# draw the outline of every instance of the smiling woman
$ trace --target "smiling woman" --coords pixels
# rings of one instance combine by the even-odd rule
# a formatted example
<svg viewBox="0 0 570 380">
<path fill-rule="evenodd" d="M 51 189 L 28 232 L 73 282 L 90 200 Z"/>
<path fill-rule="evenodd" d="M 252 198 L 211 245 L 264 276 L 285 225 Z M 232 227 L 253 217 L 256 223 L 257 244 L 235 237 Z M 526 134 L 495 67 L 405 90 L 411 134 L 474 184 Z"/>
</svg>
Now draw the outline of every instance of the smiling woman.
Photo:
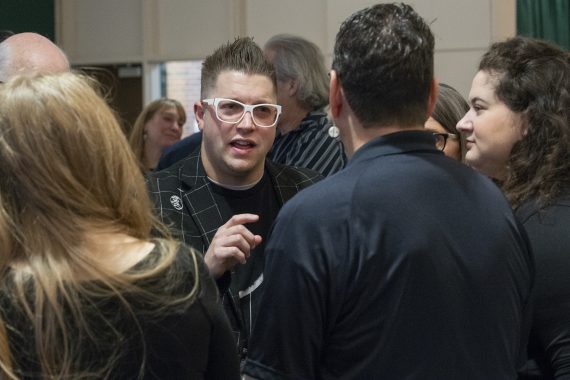
<svg viewBox="0 0 570 380">
<path fill-rule="evenodd" d="M 186 114 L 184 108 L 181 103 L 174 99 L 162 98 L 149 103 L 138 117 L 134 125 L 129 138 L 129 142 L 137 158 L 139 159 L 143 173 L 154 170 L 164 150 L 180 140 L 182 133 L 182 128 L 186 121 Z"/>
</svg>

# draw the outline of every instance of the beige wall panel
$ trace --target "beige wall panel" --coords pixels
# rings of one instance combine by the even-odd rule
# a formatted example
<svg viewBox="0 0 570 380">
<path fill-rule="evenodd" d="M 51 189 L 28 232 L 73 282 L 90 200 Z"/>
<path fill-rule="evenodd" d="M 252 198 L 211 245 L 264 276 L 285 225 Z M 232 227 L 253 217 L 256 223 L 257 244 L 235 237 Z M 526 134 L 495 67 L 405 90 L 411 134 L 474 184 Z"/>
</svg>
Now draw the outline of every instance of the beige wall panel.
<svg viewBox="0 0 570 380">
<path fill-rule="evenodd" d="M 230 0 L 150 0 L 147 10 L 148 27 L 146 28 L 148 45 L 148 51 L 147 58 L 151 60 L 180 60 L 201 59 L 210 54 L 214 48 L 234 38 L 238 34 L 234 13 L 239 13 L 239 9 L 235 9 L 234 5 L 240 1 Z"/>
<path fill-rule="evenodd" d="M 492 1 L 492 41 L 494 42 L 503 40 L 507 38 L 516 36 L 516 0 L 503 0 L 499 1 Z"/>
<path fill-rule="evenodd" d="M 332 56 L 332 52 L 334 48 L 334 44 L 336 36 L 342 22 L 349 16 L 356 11 L 378 3 L 387 3 L 391 1 L 350 0 L 352 1 L 340 0 L 327 0 L 327 32 L 326 45 L 321 47 Z"/>
<path fill-rule="evenodd" d="M 455 88 L 466 98 L 467 98 L 471 85 L 472 80 L 476 72 L 479 61 L 486 49 L 472 49 L 474 50 L 452 51 L 441 51 L 435 53 L 435 76 L 438 81 L 451 85 Z"/>
<path fill-rule="evenodd" d="M 425 19 L 430 22 L 436 39 L 436 49 L 471 48 L 486 46 L 491 38 L 491 0 L 417 0 L 407 2 Z M 378 3 L 388 3 L 392 1 L 375 1 L 359 0 L 355 1 L 333 0 L 328 0 L 327 16 L 328 22 L 327 48 L 332 51 L 336 34 L 342 22 L 352 13 L 365 7 Z M 515 0 L 507 0 L 510 2 Z"/>
<path fill-rule="evenodd" d="M 142 60 L 143 52 L 142 35 L 141 4 L 140 0 L 105 0 L 89 1 L 61 0 L 59 12 L 61 16 L 60 21 L 64 24 L 62 28 L 61 43 L 62 47 L 69 56 L 71 61 L 76 64 L 125 62 Z"/>
<path fill-rule="evenodd" d="M 168 60 L 201 59 L 211 53 L 214 48 L 238 35 L 251 35 L 261 46 L 275 33 L 291 33 L 301 35 L 320 46 L 330 67 L 335 37 L 342 21 L 355 11 L 382 1 L 365 0 L 139 0 L 56 0 L 56 8 L 58 41 L 74 64 L 142 62 L 145 68 L 145 99 L 149 93 L 149 63 Z M 516 25 L 515 0 L 411 0 L 410 4 L 427 20 L 431 21 L 436 40 L 435 66 L 437 78 L 458 88 L 462 94 L 467 95 L 477 62 L 490 43 L 515 35 Z"/>
<path fill-rule="evenodd" d="M 491 0 L 417 0 L 412 3 L 419 14 L 431 25 L 436 41 L 436 50 L 459 49 L 486 48 L 491 40 Z"/>
<path fill-rule="evenodd" d="M 254 37 L 255 41 L 262 46 L 272 36 L 279 33 L 287 33 L 301 36 L 315 43 L 322 48 L 326 41 L 327 35 L 326 22 L 327 0 L 246 0 L 245 17 L 247 21 L 245 33 Z"/>
</svg>

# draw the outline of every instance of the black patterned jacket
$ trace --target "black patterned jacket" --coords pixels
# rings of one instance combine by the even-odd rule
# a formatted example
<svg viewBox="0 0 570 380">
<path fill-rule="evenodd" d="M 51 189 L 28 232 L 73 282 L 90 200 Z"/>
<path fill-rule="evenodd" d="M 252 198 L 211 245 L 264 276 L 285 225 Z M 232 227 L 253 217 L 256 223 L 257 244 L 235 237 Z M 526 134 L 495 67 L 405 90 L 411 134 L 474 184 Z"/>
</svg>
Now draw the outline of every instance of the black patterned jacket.
<svg viewBox="0 0 570 380">
<path fill-rule="evenodd" d="M 149 192 L 154 204 L 156 214 L 167 224 L 175 237 L 205 254 L 218 228 L 229 220 L 232 215 L 229 205 L 216 203 L 201 160 L 200 149 L 197 149 L 186 158 L 166 169 L 148 175 L 147 182 Z M 226 272 L 218 281 L 218 285 L 226 313 L 236 337 L 238 351 L 243 360 L 247 352 L 247 342 L 251 327 L 244 315 L 244 310 L 250 310 L 252 292 L 263 282 L 263 273 L 256 273 L 251 279 L 251 284 L 247 291 L 238 292 L 230 287 L 231 276 L 239 276 L 240 266 L 238 263 L 231 272 Z M 266 168 L 275 190 L 280 206 L 304 188 L 323 178 L 320 174 L 311 170 L 276 164 L 266 159 Z M 256 258 L 263 259 L 262 257 L 252 255 L 248 261 Z"/>
</svg>

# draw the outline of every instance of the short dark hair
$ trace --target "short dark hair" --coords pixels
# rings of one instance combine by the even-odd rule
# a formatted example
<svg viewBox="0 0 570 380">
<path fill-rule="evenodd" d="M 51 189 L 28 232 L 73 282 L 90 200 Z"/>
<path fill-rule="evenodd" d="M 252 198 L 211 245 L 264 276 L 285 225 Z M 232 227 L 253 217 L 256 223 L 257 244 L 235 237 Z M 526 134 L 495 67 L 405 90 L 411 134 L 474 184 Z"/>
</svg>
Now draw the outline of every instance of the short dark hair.
<svg viewBox="0 0 570 380">
<path fill-rule="evenodd" d="M 332 67 L 336 71 L 349 104 L 363 126 L 396 124 L 403 126 L 423 125 L 427 118 L 427 106 L 431 82 L 433 78 L 433 61 L 434 37 L 428 25 L 408 4 L 378 4 L 355 13 L 343 22 L 336 37 Z"/>
<path fill-rule="evenodd" d="M 507 177 L 503 185 L 503 189 L 512 205 L 516 207 L 526 200 L 536 198 L 540 205 L 547 205 L 570 188 L 570 53 L 552 44 L 536 39 L 521 37 L 516 37 L 492 45 L 482 58 L 478 69 L 488 74 L 493 79 L 495 94 L 510 110 L 522 116 L 522 121 L 527 129 L 524 137 L 513 146 L 509 159 Z"/>
<path fill-rule="evenodd" d="M 209 95 L 206 93 L 215 86 L 219 74 L 223 71 L 238 71 L 250 75 L 257 74 L 267 76 L 272 82 L 276 89 L 276 79 L 273 66 L 266 58 L 261 48 L 255 43 L 251 37 L 244 37 L 242 38 L 236 38 L 233 42 L 229 42 L 216 49 L 212 54 L 205 59 L 202 65 L 201 92 L 202 98 Z"/>
</svg>

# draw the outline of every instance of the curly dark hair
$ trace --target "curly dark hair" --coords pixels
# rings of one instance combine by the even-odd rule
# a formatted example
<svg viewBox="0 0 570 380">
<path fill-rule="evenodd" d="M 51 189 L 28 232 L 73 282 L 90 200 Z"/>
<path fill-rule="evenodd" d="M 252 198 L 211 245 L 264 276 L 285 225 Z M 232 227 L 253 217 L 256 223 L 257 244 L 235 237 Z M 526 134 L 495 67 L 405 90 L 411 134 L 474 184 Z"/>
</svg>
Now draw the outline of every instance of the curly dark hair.
<svg viewBox="0 0 570 380">
<path fill-rule="evenodd" d="M 549 205 L 570 187 L 570 54 L 563 50 L 547 42 L 530 38 L 516 37 L 492 45 L 483 57 L 479 65 L 479 70 L 487 73 L 496 79 L 495 93 L 498 99 L 506 104 L 510 110 L 521 115 L 526 131 L 524 137 L 514 145 L 509 158 L 507 176 L 502 185 L 503 191 L 515 209 L 525 201 L 533 199 L 542 207 Z"/>
</svg>

